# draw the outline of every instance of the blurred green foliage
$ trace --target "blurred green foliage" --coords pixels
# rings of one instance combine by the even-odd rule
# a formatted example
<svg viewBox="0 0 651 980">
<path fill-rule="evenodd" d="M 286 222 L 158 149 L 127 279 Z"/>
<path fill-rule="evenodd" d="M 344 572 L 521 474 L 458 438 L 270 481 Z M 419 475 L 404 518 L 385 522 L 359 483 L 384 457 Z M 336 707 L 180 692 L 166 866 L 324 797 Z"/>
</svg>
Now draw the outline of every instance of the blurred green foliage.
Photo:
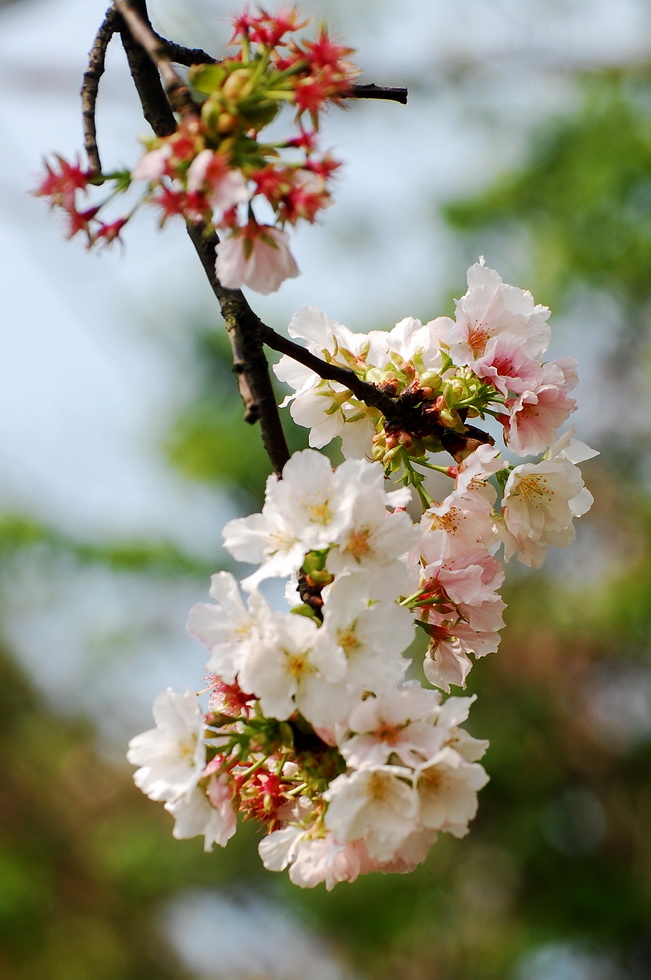
<svg viewBox="0 0 651 980">
<path fill-rule="evenodd" d="M 628 305 L 643 303 L 651 291 L 648 270 L 651 264 L 651 83 L 648 70 L 612 69 L 583 75 L 577 82 L 583 97 L 578 111 L 552 121 L 535 132 L 526 162 L 515 173 L 507 173 L 474 198 L 448 204 L 444 214 L 457 230 L 468 232 L 485 247 L 487 233 L 503 236 L 525 229 L 531 253 L 532 290 L 556 311 L 580 283 L 614 295 Z"/>
</svg>

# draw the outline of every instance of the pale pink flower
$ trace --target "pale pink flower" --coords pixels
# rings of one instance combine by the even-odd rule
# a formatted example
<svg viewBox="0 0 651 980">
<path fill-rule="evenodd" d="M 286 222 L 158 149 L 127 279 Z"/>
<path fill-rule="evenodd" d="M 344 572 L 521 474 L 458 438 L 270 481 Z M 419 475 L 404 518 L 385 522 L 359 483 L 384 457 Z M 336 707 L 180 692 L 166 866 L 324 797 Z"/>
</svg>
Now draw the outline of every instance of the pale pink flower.
<svg viewBox="0 0 651 980">
<path fill-rule="evenodd" d="M 197 786 L 175 800 L 166 802 L 165 807 L 175 818 L 173 836 L 177 839 L 186 839 L 201 835 L 205 838 L 204 849 L 208 852 L 212 850 L 214 844 L 224 847 L 236 831 L 236 815 L 232 805 L 230 790 L 222 791 L 221 777 L 212 776 L 205 791 Z"/>
<path fill-rule="evenodd" d="M 468 270 L 468 290 L 462 298 L 456 301 L 456 322 L 448 327 L 445 339 L 450 348 L 450 354 L 455 364 L 467 364 L 484 354 L 489 339 L 500 334 L 511 334 L 519 339 L 523 352 L 532 358 L 539 358 L 548 346 L 551 335 L 550 329 L 546 322 L 550 314 L 549 308 L 541 305 L 535 305 L 530 292 L 505 284 L 497 272 L 485 266 L 483 258 Z"/>
<path fill-rule="evenodd" d="M 506 483 L 502 511 L 503 522 L 502 533 L 505 543 L 505 557 L 507 561 L 516 551 L 521 562 L 536 568 L 541 565 L 549 545 L 568 545 L 574 538 L 573 519 L 587 513 L 594 499 L 585 487 L 578 466 L 560 455 L 537 463 L 524 463 L 515 467 Z"/>
<path fill-rule="evenodd" d="M 258 619 L 269 609 L 264 599 L 256 592 L 250 596 L 248 610 L 242 601 L 236 580 L 230 573 L 220 572 L 212 576 L 209 594 L 217 603 L 199 603 L 192 607 L 189 615 L 188 632 L 202 643 L 210 652 L 211 656 L 206 665 L 207 670 L 218 674 L 223 681 L 232 684 L 246 658 L 247 653 L 259 640 Z"/>
<path fill-rule="evenodd" d="M 132 179 L 137 180 L 158 181 L 167 171 L 167 164 L 172 152 L 172 148 L 169 143 L 165 143 L 155 149 L 145 153 L 131 173 Z"/>
<path fill-rule="evenodd" d="M 469 821 L 477 814 L 477 793 L 488 781 L 488 776 L 480 764 L 467 762 L 453 749 L 445 747 L 428 761 L 418 767 L 415 778 L 420 804 L 420 818 L 424 826 L 431 830 L 440 830 L 461 838 L 467 833 Z"/>
<path fill-rule="evenodd" d="M 465 687 L 466 678 L 472 666 L 469 654 L 479 658 L 496 651 L 500 643 L 499 633 L 476 631 L 468 623 L 451 618 L 446 621 L 445 614 L 440 614 L 438 623 L 427 625 L 432 637 L 423 665 L 423 670 L 428 681 L 445 692 L 450 691 L 450 685 Z"/>
<path fill-rule="evenodd" d="M 504 420 L 505 440 L 510 448 L 521 456 L 531 455 L 543 452 L 553 439 L 557 430 L 576 408 L 576 401 L 569 397 L 563 389 L 555 385 L 543 385 L 536 391 L 524 391 L 518 398 L 508 402 L 506 406 L 510 412 L 510 418 Z"/>
<path fill-rule="evenodd" d="M 287 233 L 272 226 L 251 224 L 244 229 L 216 245 L 216 276 L 225 288 L 235 289 L 246 286 L 265 295 L 277 290 L 285 279 L 295 277 L 299 274 L 299 269 L 289 248 L 289 239 Z"/>
<path fill-rule="evenodd" d="M 359 768 L 366 764 L 383 765 L 394 756 L 405 766 L 412 767 L 430 757 L 442 746 L 447 734 L 444 728 L 436 724 L 440 703 L 440 693 L 424 688 L 412 681 L 393 691 L 387 691 L 375 697 L 369 697 L 357 703 L 351 712 L 347 724 L 351 736 L 339 742 L 340 751 L 351 767 Z"/>
<path fill-rule="evenodd" d="M 289 875 L 291 881 L 300 887 L 311 888 L 323 882 L 328 892 L 337 884 L 343 881 L 354 881 L 361 874 L 376 870 L 378 863 L 370 858 L 364 840 L 340 843 L 331 832 L 326 835 L 310 839 L 305 837 L 298 841 L 293 862 L 290 868 Z"/>
<path fill-rule="evenodd" d="M 490 484 L 473 479 L 467 488 L 454 489 L 441 504 L 432 504 L 423 514 L 420 521 L 419 556 L 425 550 L 429 556 L 435 554 L 445 557 L 462 554 L 482 548 L 490 548 L 498 541 L 493 506 L 498 493 Z"/>
<path fill-rule="evenodd" d="M 227 160 L 222 154 L 205 149 L 196 156 L 187 172 L 187 191 L 192 192 L 203 190 L 206 198 L 213 209 L 221 215 L 225 212 L 248 200 L 250 196 L 246 181 L 240 171 L 229 168 Z"/>
<path fill-rule="evenodd" d="M 289 613 L 272 613 L 266 621 L 264 633 L 245 661 L 239 676 L 239 683 L 243 690 L 257 695 L 265 716 L 285 720 L 298 709 L 314 726 L 328 728 L 339 720 L 339 707 L 336 697 L 336 686 L 345 676 L 346 662 L 344 654 L 334 641 L 314 647 L 318 631 L 316 623 L 311 619 Z"/>
<path fill-rule="evenodd" d="M 411 872 L 424 861 L 437 837 L 437 831 L 433 830 L 420 828 L 410 835 L 406 839 L 397 849 L 392 860 L 379 863 L 377 869 L 383 873 L 396 873 L 403 874 Z"/>
<path fill-rule="evenodd" d="M 330 785 L 323 798 L 329 803 L 324 819 L 325 825 L 342 843 L 364 838 L 370 857 L 382 861 L 392 860 L 397 850 L 417 827 L 418 799 L 411 782 L 411 770 L 402 767 L 367 765 L 349 774 L 341 774 Z"/>
</svg>

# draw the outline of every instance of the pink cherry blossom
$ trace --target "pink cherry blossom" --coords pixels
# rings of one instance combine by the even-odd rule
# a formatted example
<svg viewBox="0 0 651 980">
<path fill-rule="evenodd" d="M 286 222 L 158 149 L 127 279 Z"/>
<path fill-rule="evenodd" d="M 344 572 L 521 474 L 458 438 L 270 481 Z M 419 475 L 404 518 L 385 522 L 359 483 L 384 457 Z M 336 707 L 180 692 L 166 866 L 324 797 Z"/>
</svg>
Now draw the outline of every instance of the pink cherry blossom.
<svg viewBox="0 0 651 980">
<path fill-rule="evenodd" d="M 508 446 L 521 456 L 536 454 L 545 450 L 553 440 L 557 430 L 577 407 L 574 399 L 569 398 L 563 389 L 554 385 L 543 385 L 536 391 L 525 391 L 512 401 L 506 402 L 511 417 L 504 417 L 505 437 Z"/>
<path fill-rule="evenodd" d="M 401 688 L 359 701 L 350 713 L 347 724 L 351 734 L 340 742 L 340 750 L 350 766 L 356 769 L 368 764 L 383 765 L 395 756 L 403 766 L 413 767 L 432 755 L 442 746 L 447 734 L 445 728 L 435 725 L 439 711 L 440 695 L 436 692 L 422 688 L 415 682 L 407 682 Z"/>
<path fill-rule="evenodd" d="M 502 534 L 504 538 L 506 561 L 517 551 L 520 562 L 538 568 L 544 559 L 548 545 L 568 545 L 574 538 L 573 519 L 587 513 L 594 499 L 585 487 L 578 467 L 568 459 L 559 456 L 536 463 L 523 463 L 513 469 L 505 486 L 502 515 L 503 519 Z"/>
<path fill-rule="evenodd" d="M 272 226 L 249 224 L 246 228 L 217 244 L 216 276 L 224 287 L 234 289 L 246 286 L 265 295 L 276 291 L 285 279 L 296 277 L 300 271 L 288 246 L 289 239 L 287 233 Z"/>
<path fill-rule="evenodd" d="M 547 322 L 550 312 L 546 306 L 535 305 L 530 292 L 505 284 L 497 272 L 485 266 L 483 257 L 467 271 L 468 292 L 456 303 L 456 321 L 447 331 L 446 342 L 450 347 L 450 354 L 455 364 L 466 364 L 482 355 L 490 338 L 502 334 L 510 334 L 520 339 L 523 352 L 532 358 L 539 358 L 549 344 L 551 332 Z"/>
<path fill-rule="evenodd" d="M 537 388 L 542 382 L 543 370 L 539 360 L 528 356 L 523 349 L 521 338 L 511 334 L 499 334 L 489 339 L 482 354 L 469 362 L 469 366 L 476 375 L 491 382 L 500 393 L 505 396 L 510 392 L 520 392 Z"/>
<path fill-rule="evenodd" d="M 203 190 L 210 205 L 220 215 L 241 203 L 245 203 L 250 196 L 246 181 L 240 171 L 229 168 L 228 163 L 222 154 L 206 149 L 198 153 L 187 171 L 187 191 L 192 192 Z"/>
<path fill-rule="evenodd" d="M 342 774 L 332 781 L 323 798 L 329 803 L 325 818 L 325 825 L 341 842 L 348 842 L 363 838 L 370 856 L 381 861 L 391 860 L 398 849 L 417 827 L 418 799 L 411 782 L 411 771 L 403 767 L 386 765 L 367 765 L 349 774 Z"/>
</svg>

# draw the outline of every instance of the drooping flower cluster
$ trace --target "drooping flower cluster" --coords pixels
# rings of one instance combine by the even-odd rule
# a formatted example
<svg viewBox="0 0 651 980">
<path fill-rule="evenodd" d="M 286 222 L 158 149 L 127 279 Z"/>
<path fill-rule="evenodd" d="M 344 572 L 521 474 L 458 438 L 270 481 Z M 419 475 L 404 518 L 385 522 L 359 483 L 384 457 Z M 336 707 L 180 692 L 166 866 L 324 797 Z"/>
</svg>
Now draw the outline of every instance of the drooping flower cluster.
<svg viewBox="0 0 651 980">
<path fill-rule="evenodd" d="M 270 14 L 263 10 L 254 15 L 247 12 L 235 18 L 231 42 L 238 50 L 219 63 L 195 66 L 190 72 L 190 83 L 197 98 L 197 114 L 185 114 L 172 136 L 146 140 L 146 153 L 131 171 L 97 173 L 56 156 L 34 193 L 67 213 L 70 237 L 82 232 L 90 245 L 118 240 L 122 230 L 143 199 L 159 208 L 162 223 L 175 214 L 191 222 L 200 222 L 208 231 L 217 229 L 224 240 L 217 246 L 216 273 L 223 285 L 231 289 L 246 285 L 264 294 L 276 290 L 284 279 L 298 275 L 298 268 L 290 249 L 286 228 L 302 221 L 314 222 L 321 211 L 332 204 L 331 182 L 339 163 L 317 149 L 320 114 L 331 103 L 340 104 L 351 88 L 358 72 L 350 60 L 352 49 L 333 43 L 322 24 L 315 41 L 296 39 L 295 34 L 308 24 L 294 7 Z M 135 184 L 141 184 L 141 198 L 129 213 L 107 222 L 100 217 L 109 202 Z M 295 108 L 295 129 L 288 137 L 266 141 L 260 136 L 285 103 Z M 81 203 L 92 185 L 112 188 L 108 196 L 97 204 Z M 258 221 L 254 207 L 261 203 L 264 217 Z"/>
<path fill-rule="evenodd" d="M 292 333 L 306 337 L 312 351 L 346 366 L 392 394 L 398 421 L 382 418 L 340 385 L 326 382 L 283 358 L 277 374 L 293 384 L 292 409 L 296 421 L 311 425 L 311 442 L 321 445 L 340 434 L 347 459 L 336 469 L 313 448 L 294 455 L 279 478 L 269 477 L 263 512 L 227 523 L 224 544 L 235 558 L 258 566 L 241 584 L 250 595 L 245 605 L 234 577 L 224 572 L 213 575 L 209 602 L 193 607 L 188 628 L 206 647 L 210 709 L 203 719 L 190 696 L 165 692 L 155 706 L 157 728 L 132 740 L 129 759 L 139 767 L 135 782 L 176 817 L 175 836 L 205 835 L 206 847 L 226 843 L 235 829 L 235 811 L 260 822 L 268 832 L 258 848 L 268 870 L 287 868 L 293 882 L 307 888 L 323 881 L 327 888 L 371 870 L 407 872 L 423 860 L 439 832 L 465 835 L 487 776 L 479 761 L 488 745 L 463 730 L 473 698 L 441 695 L 464 685 L 473 660 L 497 649 L 505 604 L 498 593 L 505 576 L 498 552 L 538 567 L 550 545 L 567 544 L 574 538 L 573 518 L 587 512 L 592 501 L 576 464 L 595 454 L 569 432 L 556 438 L 556 428 L 575 406 L 567 393 L 576 381 L 573 361 L 540 362 L 549 340 L 548 310 L 480 264 L 469 270 L 469 291 L 458 303 L 455 321 L 443 318 L 424 325 L 406 319 L 388 333 L 354 334 L 314 310 L 302 311 L 292 322 Z M 540 461 L 512 464 L 465 419 L 489 414 L 502 424 L 509 447 L 521 455 L 539 446 L 543 432 L 551 442 Z M 272 576 L 286 579 L 287 611 L 274 611 L 257 587 Z M 428 642 L 421 668 L 431 688 L 408 676 L 411 643 L 419 633 Z M 432 499 L 421 471 L 429 466 L 443 473 L 453 486 L 441 500 Z M 455 455 L 455 466 L 434 466 L 427 453 L 446 448 Z M 386 477 L 400 477 L 406 486 L 387 490 Z"/>
</svg>

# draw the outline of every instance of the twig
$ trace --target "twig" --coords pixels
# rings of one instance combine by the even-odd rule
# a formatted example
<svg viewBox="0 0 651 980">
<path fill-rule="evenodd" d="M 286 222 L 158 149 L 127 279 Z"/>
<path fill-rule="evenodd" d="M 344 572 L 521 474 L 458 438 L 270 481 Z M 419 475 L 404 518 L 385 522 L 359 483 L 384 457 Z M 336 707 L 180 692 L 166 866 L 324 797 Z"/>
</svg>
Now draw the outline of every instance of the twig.
<svg viewBox="0 0 651 980">
<path fill-rule="evenodd" d="M 219 59 L 217 59 L 201 49 L 197 48 L 189 48 L 178 44 L 155 34 L 155 35 L 170 61 L 185 67 L 191 67 L 195 65 L 214 64 L 219 63 Z"/>
<path fill-rule="evenodd" d="M 367 83 L 353 85 L 347 97 L 353 98 L 395 101 L 401 104 L 407 104 L 408 98 L 408 92 L 407 88 L 401 87 L 388 87 L 378 86 L 373 83 Z"/>
<path fill-rule="evenodd" d="M 388 419 L 398 419 L 402 414 L 399 404 L 373 384 L 366 382 L 351 370 L 325 361 L 289 339 L 284 337 L 264 323 L 260 323 L 259 330 L 264 343 L 271 348 L 292 358 L 314 372 L 323 379 L 338 382 L 351 391 L 357 398 L 368 406 L 376 408 Z"/>
<path fill-rule="evenodd" d="M 96 123 L 96 105 L 100 79 L 104 73 L 107 45 L 118 28 L 118 18 L 116 9 L 112 6 L 107 12 L 104 20 L 97 34 L 89 55 L 88 68 L 84 74 L 81 91 L 82 103 L 82 114 L 84 137 L 84 144 L 91 170 L 97 174 L 101 173 L 101 162 L 97 144 Z"/>
</svg>

